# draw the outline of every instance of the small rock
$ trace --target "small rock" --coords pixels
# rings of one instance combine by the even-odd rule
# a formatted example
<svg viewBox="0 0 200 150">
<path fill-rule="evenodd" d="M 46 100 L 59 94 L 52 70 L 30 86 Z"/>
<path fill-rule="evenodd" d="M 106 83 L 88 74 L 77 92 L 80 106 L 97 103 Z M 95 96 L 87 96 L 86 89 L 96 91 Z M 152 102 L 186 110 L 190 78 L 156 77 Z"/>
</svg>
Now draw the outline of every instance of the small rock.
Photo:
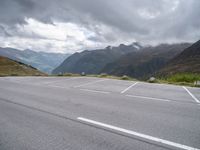
<svg viewBox="0 0 200 150">
<path fill-rule="evenodd" d="M 156 78 L 154 77 L 150 77 L 149 80 L 149 82 L 155 82 L 156 80 Z"/>
<path fill-rule="evenodd" d="M 196 86 L 200 86 L 200 81 L 195 81 L 194 84 Z"/>
<path fill-rule="evenodd" d="M 84 76 L 86 75 L 85 72 L 82 72 L 81 75 Z"/>
</svg>

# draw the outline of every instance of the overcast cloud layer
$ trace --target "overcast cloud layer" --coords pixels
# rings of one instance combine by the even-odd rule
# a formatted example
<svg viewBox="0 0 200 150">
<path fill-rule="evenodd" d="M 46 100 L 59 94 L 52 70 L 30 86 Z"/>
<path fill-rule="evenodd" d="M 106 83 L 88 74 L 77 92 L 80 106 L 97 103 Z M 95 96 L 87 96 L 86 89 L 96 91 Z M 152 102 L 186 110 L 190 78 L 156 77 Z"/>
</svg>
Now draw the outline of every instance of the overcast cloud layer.
<svg viewBox="0 0 200 150">
<path fill-rule="evenodd" d="M 37 51 L 56 52 L 65 52 L 69 53 L 86 49 L 91 49 L 104 47 L 108 45 L 117 45 L 121 43 L 130 43 L 136 41 L 148 44 L 156 44 L 166 42 L 194 42 L 200 39 L 200 0 L 0 0 L 0 47 L 12 47 L 22 49 L 32 49 Z"/>
</svg>

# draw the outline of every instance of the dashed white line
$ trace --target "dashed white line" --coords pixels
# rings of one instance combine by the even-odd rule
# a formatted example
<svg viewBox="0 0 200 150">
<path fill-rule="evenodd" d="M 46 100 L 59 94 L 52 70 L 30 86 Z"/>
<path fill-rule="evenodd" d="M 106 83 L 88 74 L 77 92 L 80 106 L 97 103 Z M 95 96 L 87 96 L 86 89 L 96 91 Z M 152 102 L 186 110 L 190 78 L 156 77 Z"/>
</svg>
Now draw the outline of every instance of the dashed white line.
<svg viewBox="0 0 200 150">
<path fill-rule="evenodd" d="M 110 92 L 103 91 L 95 90 L 85 89 L 81 89 L 79 90 L 85 91 L 98 93 L 109 94 Z"/>
<path fill-rule="evenodd" d="M 61 88 L 61 89 L 66 89 L 67 87 L 57 86 L 57 85 L 48 85 L 48 87 L 53 87 L 53 88 Z M 43 86 L 43 87 L 46 87 L 46 86 Z M 42 85 L 41 85 L 42 86 Z"/>
<path fill-rule="evenodd" d="M 123 90 L 121 93 L 122 95 L 124 93 L 137 84 L 139 82 L 135 82 L 135 83 Z"/>
<path fill-rule="evenodd" d="M 200 149 L 191 147 L 186 145 L 181 144 L 170 141 L 155 137 L 148 135 L 133 131 L 122 128 L 107 124 L 103 123 L 88 119 L 82 117 L 78 117 L 77 119 L 82 121 L 88 123 L 102 127 L 106 128 L 120 132 L 128 134 L 141 138 L 155 142 L 163 144 L 174 147 L 187 150 L 200 150 Z"/>
<path fill-rule="evenodd" d="M 62 82 L 69 80 L 73 80 L 78 78 L 72 77 L 69 78 L 62 78 L 65 80 L 60 80 L 48 82 L 40 83 L 44 85 L 55 83 Z"/>
<path fill-rule="evenodd" d="M 102 79 L 104 80 L 99 80 L 87 83 L 81 85 L 75 86 L 74 87 L 76 88 L 88 85 L 94 84 L 100 82 L 102 82 L 107 80 L 109 79 Z"/>
<path fill-rule="evenodd" d="M 189 91 L 186 87 L 182 86 L 193 99 L 198 103 L 200 103 L 200 101 Z"/>
<path fill-rule="evenodd" d="M 163 101 L 170 102 L 172 100 L 158 98 L 147 97 L 143 96 L 131 95 L 125 95 L 128 97 L 132 97 L 136 98 L 147 99 L 159 101 Z"/>
</svg>

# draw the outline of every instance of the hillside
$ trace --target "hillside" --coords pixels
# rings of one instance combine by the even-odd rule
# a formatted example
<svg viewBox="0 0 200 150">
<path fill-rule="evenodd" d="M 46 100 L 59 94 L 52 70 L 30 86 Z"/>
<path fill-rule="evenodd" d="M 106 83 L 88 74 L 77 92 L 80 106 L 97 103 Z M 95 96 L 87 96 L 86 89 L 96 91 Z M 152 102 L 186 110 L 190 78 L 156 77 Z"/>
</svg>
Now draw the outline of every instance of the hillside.
<svg viewBox="0 0 200 150">
<path fill-rule="evenodd" d="M 161 69 L 158 74 L 163 76 L 176 74 L 179 73 L 200 73 L 200 40 L 198 41 L 186 49 L 181 53 L 175 57 L 167 64 L 165 68 Z"/>
<path fill-rule="evenodd" d="M 23 76 L 34 76 L 45 75 L 45 74 L 32 67 L 16 61 L 10 59 L 2 56 L 0 56 L 0 76 L 18 76 L 16 75 Z"/>
<path fill-rule="evenodd" d="M 165 66 L 167 62 L 178 54 L 180 53 L 186 48 L 190 46 L 191 45 L 187 43 L 184 43 L 180 44 L 161 44 L 157 46 L 153 47 L 153 46 L 143 48 L 138 52 L 133 52 L 127 55 L 125 55 L 113 62 L 108 64 L 103 68 L 101 72 L 113 75 L 115 75 L 119 76 L 126 75 L 136 78 L 147 78 L 150 76 L 158 70 Z"/>
<path fill-rule="evenodd" d="M 126 45 L 122 44 L 117 47 L 113 47 L 109 46 L 104 49 L 94 50 L 89 51 L 87 50 L 80 53 L 76 53 L 67 58 L 61 65 L 54 70 L 53 69 L 53 74 L 66 73 L 66 72 L 75 73 L 79 73 L 84 72 L 87 74 L 99 74 L 100 72 L 105 66 L 107 64 L 114 61 L 124 55 L 133 52 L 137 52 L 142 46 L 138 43 L 134 43 L 130 45 Z"/>
<path fill-rule="evenodd" d="M 0 48 L 0 55 L 6 57 L 7 57 L 14 60 L 22 62 L 26 64 L 28 64 L 42 71 L 47 73 L 51 73 L 51 71 L 63 62 L 69 55 L 70 54 L 53 53 L 37 52 L 30 50 L 26 50 L 22 51 L 17 49 L 9 48 Z"/>
</svg>

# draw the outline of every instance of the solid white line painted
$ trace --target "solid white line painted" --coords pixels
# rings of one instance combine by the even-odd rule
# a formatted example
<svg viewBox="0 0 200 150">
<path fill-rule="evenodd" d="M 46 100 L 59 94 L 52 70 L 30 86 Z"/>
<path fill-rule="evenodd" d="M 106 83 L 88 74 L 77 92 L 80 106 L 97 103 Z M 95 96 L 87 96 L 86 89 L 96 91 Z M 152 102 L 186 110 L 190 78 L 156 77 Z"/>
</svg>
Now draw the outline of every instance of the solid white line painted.
<svg viewBox="0 0 200 150">
<path fill-rule="evenodd" d="M 128 97 L 132 97 L 136 98 L 147 99 L 159 101 L 163 101 L 170 102 L 172 100 L 166 99 L 157 98 L 149 97 L 142 96 L 132 95 L 125 95 Z"/>
<path fill-rule="evenodd" d="M 182 86 L 193 99 L 198 103 L 200 103 L 200 101 L 189 91 L 186 87 Z"/>
<path fill-rule="evenodd" d="M 85 89 L 81 89 L 79 90 L 85 91 L 98 93 L 109 94 L 110 92 L 103 91 L 95 90 Z"/>
<path fill-rule="evenodd" d="M 195 148 L 181 144 L 170 141 L 155 137 L 148 135 L 133 131 L 125 129 L 111 125 L 110 125 L 103 123 L 99 122 L 84 118 L 80 117 L 77 118 L 77 119 L 82 121 L 88 123 L 102 127 L 108 128 L 109 129 L 118 131 L 124 133 L 132 135 L 138 137 L 148 140 L 160 143 L 174 147 L 187 150 L 200 150 L 200 149 Z"/>
<path fill-rule="evenodd" d="M 102 79 L 104 80 L 99 80 L 87 83 L 81 85 L 75 86 L 74 87 L 76 88 L 88 85 L 94 84 L 100 82 L 102 82 L 107 80 L 109 79 Z"/>
<path fill-rule="evenodd" d="M 133 84 L 127 88 L 122 91 L 121 93 L 124 93 L 137 84 L 139 82 L 137 82 Z"/>
</svg>

